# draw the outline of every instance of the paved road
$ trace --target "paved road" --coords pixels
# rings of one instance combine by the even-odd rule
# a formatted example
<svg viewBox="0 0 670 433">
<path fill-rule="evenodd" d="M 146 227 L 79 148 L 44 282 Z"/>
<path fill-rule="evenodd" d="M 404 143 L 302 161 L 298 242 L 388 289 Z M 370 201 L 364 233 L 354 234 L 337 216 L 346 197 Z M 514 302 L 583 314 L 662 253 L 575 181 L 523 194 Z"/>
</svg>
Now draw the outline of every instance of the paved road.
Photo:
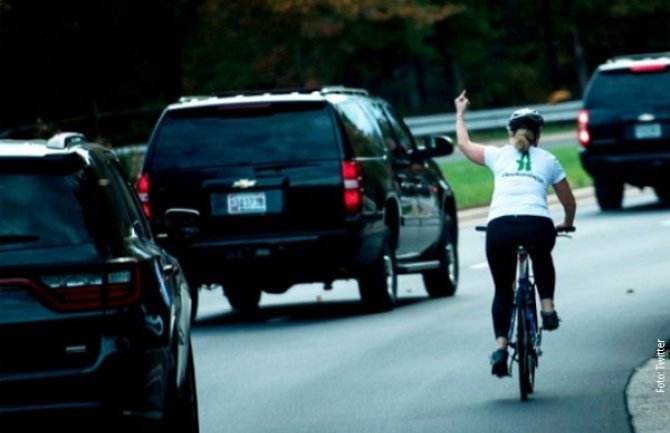
<svg viewBox="0 0 670 433">
<path fill-rule="evenodd" d="M 368 315 L 359 310 L 357 289 L 353 282 L 337 282 L 333 291 L 324 292 L 316 285 L 299 286 L 283 295 L 264 296 L 260 317 L 248 321 L 231 314 L 220 292 L 205 292 L 193 336 L 195 349 L 202 432 L 324 432 L 422 432 L 597 432 L 630 433 L 632 427 L 624 394 L 633 370 L 650 359 L 658 338 L 670 337 L 670 318 L 667 314 L 670 295 L 667 285 L 667 250 L 670 227 L 670 210 L 657 207 L 652 193 L 627 194 L 623 212 L 602 214 L 588 197 L 582 199 L 575 238 L 559 240 L 555 254 L 559 274 L 557 305 L 564 322 L 558 332 L 546 335 L 537 382 L 537 391 L 527 404 L 519 402 L 516 380 L 500 380 L 490 375 L 487 358 L 494 345 L 489 316 L 491 289 L 483 252 L 483 236 L 471 228 L 482 217 L 474 212 L 463 218 L 461 232 L 461 285 L 455 298 L 428 300 L 419 278 L 405 275 L 400 279 L 401 305 L 391 313 Z M 654 391 L 643 387 L 639 392 L 646 398 Z"/>
<path fill-rule="evenodd" d="M 651 347 L 648 357 L 631 372 L 625 391 L 625 403 L 630 419 L 632 431 L 636 433 L 667 433 L 670 429 L 670 387 L 668 383 L 670 367 L 670 328 L 665 335 L 658 338 L 656 346 Z M 480 223 L 485 217 L 487 211 L 486 207 L 461 211 L 460 218 L 463 225 L 468 226 Z M 582 209 L 584 205 L 594 204 L 593 188 L 584 188 L 574 192 Z M 638 203 L 641 197 L 648 198 L 650 194 L 649 190 L 640 191 L 630 187 L 626 192 L 626 205 L 631 207 L 631 203 Z M 670 220 L 662 220 L 661 225 L 665 227 L 670 227 Z M 550 201 L 556 208 L 558 202 L 554 197 L 550 197 Z M 556 145 L 564 145 L 561 141 L 557 139 Z"/>
</svg>

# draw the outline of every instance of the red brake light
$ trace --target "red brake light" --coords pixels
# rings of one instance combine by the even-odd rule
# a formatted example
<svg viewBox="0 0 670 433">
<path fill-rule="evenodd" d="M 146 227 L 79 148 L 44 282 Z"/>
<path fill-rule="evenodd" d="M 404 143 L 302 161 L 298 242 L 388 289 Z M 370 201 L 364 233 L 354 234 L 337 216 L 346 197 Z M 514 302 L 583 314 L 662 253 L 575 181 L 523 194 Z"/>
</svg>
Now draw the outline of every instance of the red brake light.
<svg viewBox="0 0 670 433">
<path fill-rule="evenodd" d="M 345 161 L 342 167 L 344 186 L 344 192 L 343 199 L 347 212 L 358 212 L 362 209 L 363 190 L 361 180 L 362 179 L 360 165 L 354 161 Z"/>
<path fill-rule="evenodd" d="M 580 144 L 584 147 L 588 146 L 590 142 L 590 134 L 588 130 L 589 114 L 587 110 L 580 110 L 578 114 L 577 120 L 578 126 L 578 140 Z"/>
<path fill-rule="evenodd" d="M 136 263 L 129 265 L 118 266 L 87 272 L 64 274 L 45 275 L 35 280 L 17 278 L 0 280 L 0 286 L 4 285 L 23 286 L 32 292 L 54 310 L 68 312 L 101 309 L 106 307 L 115 308 L 126 306 L 138 302 L 140 295 L 140 284 L 139 271 Z"/>
<path fill-rule="evenodd" d="M 138 178 L 137 185 L 136 189 L 144 212 L 147 217 L 151 219 L 151 209 L 149 199 L 149 194 L 150 186 L 149 175 L 145 173 Z"/>
<path fill-rule="evenodd" d="M 654 72 L 664 71 L 668 65 L 661 63 L 643 63 L 645 64 L 633 65 L 630 68 L 630 70 L 635 73 Z"/>
</svg>

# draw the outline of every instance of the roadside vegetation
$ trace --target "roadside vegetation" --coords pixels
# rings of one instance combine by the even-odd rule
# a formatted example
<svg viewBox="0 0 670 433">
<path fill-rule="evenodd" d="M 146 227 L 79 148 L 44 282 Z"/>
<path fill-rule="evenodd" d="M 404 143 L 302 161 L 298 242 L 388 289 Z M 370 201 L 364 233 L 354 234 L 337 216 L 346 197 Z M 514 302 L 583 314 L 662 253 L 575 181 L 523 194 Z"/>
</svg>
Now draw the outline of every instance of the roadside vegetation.
<svg viewBox="0 0 670 433">
<path fill-rule="evenodd" d="M 666 0 L 588 0 L 565 2 L 518 0 L 503 3 L 487 0 L 452 1 L 418 0 L 129 0 L 86 1 L 0 0 L 0 70 L 0 135 L 27 138 L 56 131 L 78 131 L 116 148 L 144 142 L 162 109 L 183 95 L 245 90 L 308 87 L 337 84 L 364 88 L 392 103 L 403 117 L 453 111 L 453 99 L 466 87 L 477 109 L 578 100 L 594 67 L 613 56 L 667 50 L 670 33 L 670 3 Z"/>
</svg>

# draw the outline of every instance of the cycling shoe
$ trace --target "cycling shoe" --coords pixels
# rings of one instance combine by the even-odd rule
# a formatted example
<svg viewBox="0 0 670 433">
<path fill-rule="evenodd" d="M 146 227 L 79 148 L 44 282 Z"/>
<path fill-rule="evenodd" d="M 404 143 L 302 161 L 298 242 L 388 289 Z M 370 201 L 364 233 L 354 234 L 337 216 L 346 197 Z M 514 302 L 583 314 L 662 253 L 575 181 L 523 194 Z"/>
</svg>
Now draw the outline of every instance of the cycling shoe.
<svg viewBox="0 0 670 433">
<path fill-rule="evenodd" d="M 490 358 L 492 368 L 491 373 L 501 378 L 509 375 L 507 362 L 508 358 L 508 351 L 505 349 L 498 349 L 493 352 Z"/>
<path fill-rule="evenodd" d="M 556 330 L 559 326 L 560 319 L 559 318 L 556 311 L 548 312 L 541 311 L 542 320 L 543 324 L 542 323 L 542 328 L 547 331 L 551 331 Z"/>
</svg>

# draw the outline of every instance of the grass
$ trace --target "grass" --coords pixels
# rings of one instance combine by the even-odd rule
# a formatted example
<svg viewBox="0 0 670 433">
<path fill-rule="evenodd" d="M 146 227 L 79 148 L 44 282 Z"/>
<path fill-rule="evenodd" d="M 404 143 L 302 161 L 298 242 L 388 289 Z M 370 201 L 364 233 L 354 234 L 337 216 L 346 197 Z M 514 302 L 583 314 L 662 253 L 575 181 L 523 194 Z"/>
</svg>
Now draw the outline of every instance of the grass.
<svg viewBox="0 0 670 433">
<path fill-rule="evenodd" d="M 440 167 L 455 193 L 458 208 L 463 209 L 486 205 L 490 203 L 493 187 L 493 176 L 489 169 L 466 160 L 441 163 Z M 572 189 L 590 186 L 592 182 L 588 174 L 582 168 L 577 149 L 573 147 L 563 147 L 550 150 L 562 164 Z"/>
</svg>

